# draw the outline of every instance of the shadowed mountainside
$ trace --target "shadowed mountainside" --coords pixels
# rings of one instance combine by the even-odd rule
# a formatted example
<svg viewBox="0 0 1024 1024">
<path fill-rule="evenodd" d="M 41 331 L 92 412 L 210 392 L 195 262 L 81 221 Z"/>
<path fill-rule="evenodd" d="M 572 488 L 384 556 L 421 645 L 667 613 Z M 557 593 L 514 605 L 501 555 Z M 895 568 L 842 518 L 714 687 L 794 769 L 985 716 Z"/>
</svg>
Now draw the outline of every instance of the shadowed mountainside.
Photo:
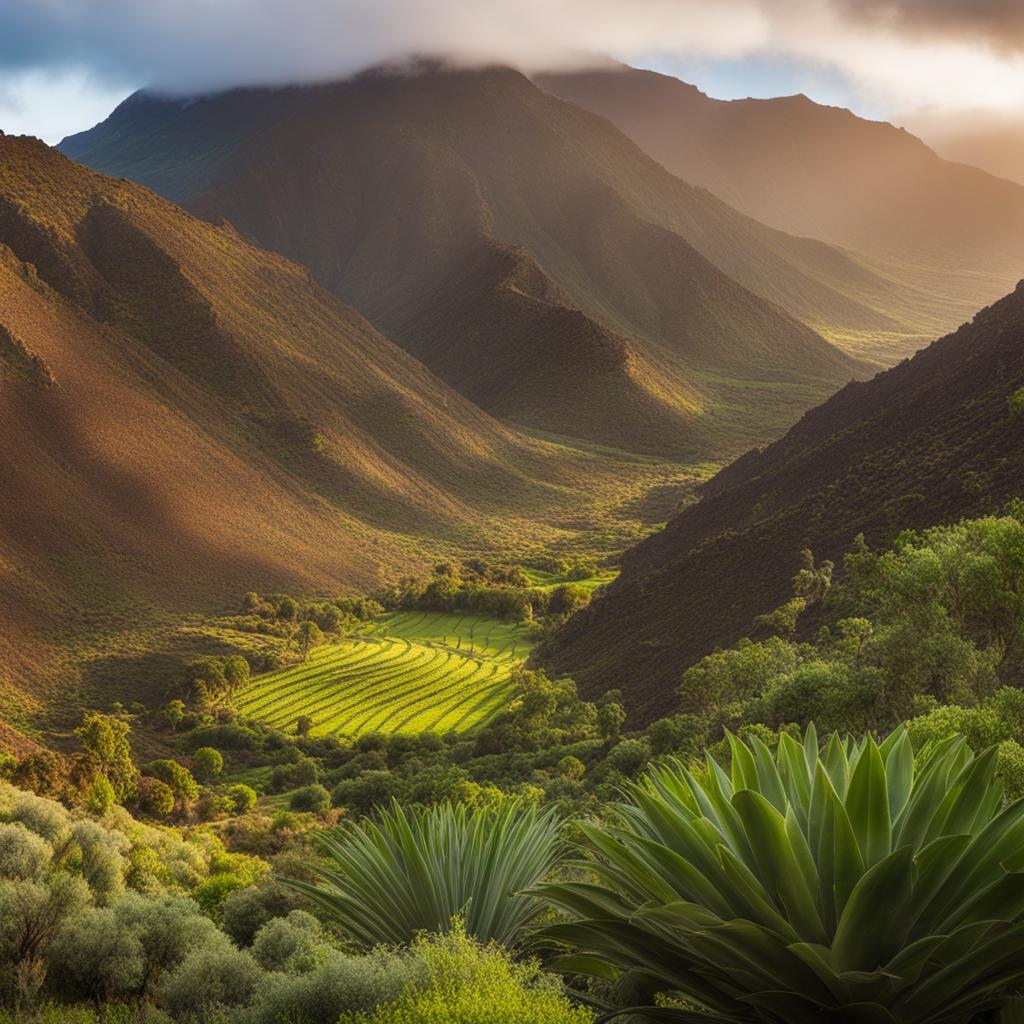
<svg viewBox="0 0 1024 1024">
<path fill-rule="evenodd" d="M 221 607 L 248 589 L 363 590 L 425 563 L 433 551 L 494 552 L 510 542 L 549 543 L 618 524 L 614 509 L 665 478 L 654 465 L 566 450 L 516 433 L 465 400 L 310 278 L 309 271 L 242 241 L 233 230 L 199 221 L 145 189 L 91 172 L 34 139 L 0 137 L 0 518 L 0 677 L 37 696 L 45 678 L 72 674 L 82 647 L 165 612 Z M 618 526 L 637 528 L 631 511 Z"/>
<path fill-rule="evenodd" d="M 737 209 L 787 232 L 816 238 L 863 253 L 872 269 L 905 287 L 916 318 L 936 335 L 952 330 L 977 309 L 1006 293 L 1024 273 L 1024 187 L 971 167 L 944 160 L 913 135 L 890 124 L 862 119 L 844 109 L 816 104 L 804 96 L 723 101 L 710 98 L 695 87 L 669 76 L 620 66 L 605 70 L 537 76 L 536 81 L 550 92 L 606 117 L 671 172 L 712 192 Z"/>
<path fill-rule="evenodd" d="M 807 415 L 777 443 L 742 457 L 709 482 L 703 498 L 626 555 L 621 576 L 598 601 L 572 618 L 555 641 L 548 668 L 575 677 L 586 693 L 597 694 L 610 687 L 623 687 L 631 710 L 642 720 L 672 709 L 681 672 L 717 646 L 730 645 L 750 630 L 755 616 L 771 611 L 791 596 L 791 583 L 802 549 L 810 547 L 817 558 L 838 560 L 860 532 L 875 545 L 890 540 L 897 528 L 922 527 L 987 513 L 1024 491 L 1024 281 L 1013 294 L 979 313 L 969 324 L 869 382 L 851 384 Z"/>
<path fill-rule="evenodd" d="M 92 131 L 64 140 L 63 151 L 91 166 L 151 185 L 209 219 L 226 218 L 248 236 L 309 266 L 322 282 L 466 395 L 500 417 L 538 430 L 628 449 L 693 457 L 733 453 L 780 432 L 808 407 L 866 368 L 821 339 L 817 329 L 891 330 L 892 287 L 847 253 L 766 228 L 666 172 L 608 122 L 547 94 L 515 71 L 497 68 L 472 72 L 374 73 L 322 87 L 246 90 L 181 102 L 137 93 Z"/>
</svg>

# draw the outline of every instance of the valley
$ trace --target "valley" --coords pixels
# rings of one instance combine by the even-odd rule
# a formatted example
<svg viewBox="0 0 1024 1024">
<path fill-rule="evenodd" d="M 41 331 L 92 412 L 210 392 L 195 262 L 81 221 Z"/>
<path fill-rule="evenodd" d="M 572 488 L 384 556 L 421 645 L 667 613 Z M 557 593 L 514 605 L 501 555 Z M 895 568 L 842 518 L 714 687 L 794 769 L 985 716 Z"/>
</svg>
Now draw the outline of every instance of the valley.
<svg viewBox="0 0 1024 1024">
<path fill-rule="evenodd" d="M 1024 33 L 986 8 L 767 4 L 437 5 L 320 3 L 132 6 L 15 3 L 0 13 L 0 117 L 43 92 L 76 97 L 49 104 L 45 141 L 0 131 L 0 1024 L 1006 1024 L 1024 1020 L 1024 185 L 943 159 L 898 125 L 861 116 L 905 90 L 967 94 L 966 65 L 1020 85 Z M 591 42 L 683 72 L 703 48 L 730 100 L 586 49 Z M 102 82 L 134 90 L 93 127 L 76 104 Z M 852 109 L 775 92 L 800 80 Z"/>
</svg>

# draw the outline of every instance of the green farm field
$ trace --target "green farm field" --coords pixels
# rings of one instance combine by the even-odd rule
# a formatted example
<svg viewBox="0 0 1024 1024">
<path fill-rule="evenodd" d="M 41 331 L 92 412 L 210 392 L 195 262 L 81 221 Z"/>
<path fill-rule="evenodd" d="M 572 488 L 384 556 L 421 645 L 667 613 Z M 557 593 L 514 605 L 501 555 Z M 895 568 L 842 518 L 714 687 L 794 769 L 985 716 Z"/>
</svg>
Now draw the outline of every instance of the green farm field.
<svg viewBox="0 0 1024 1024">
<path fill-rule="evenodd" d="M 307 662 L 256 677 L 237 700 L 240 713 L 282 729 L 291 729 L 299 716 L 309 716 L 313 722 L 312 735 L 357 735 L 370 732 L 395 733 L 464 732 L 495 712 L 509 692 L 511 671 L 525 660 L 531 648 L 523 626 L 470 615 L 411 611 L 398 613 L 376 620 L 355 636 L 313 650 Z"/>
</svg>

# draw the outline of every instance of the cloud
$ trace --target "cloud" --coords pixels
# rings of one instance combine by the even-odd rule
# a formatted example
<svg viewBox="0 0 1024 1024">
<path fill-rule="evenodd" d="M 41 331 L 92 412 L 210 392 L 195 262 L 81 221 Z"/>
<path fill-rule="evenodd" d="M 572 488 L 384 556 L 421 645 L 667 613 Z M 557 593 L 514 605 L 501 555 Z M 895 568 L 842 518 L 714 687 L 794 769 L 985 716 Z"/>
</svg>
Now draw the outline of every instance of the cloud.
<svg viewBox="0 0 1024 1024">
<path fill-rule="evenodd" d="M 841 0 L 845 11 L 853 19 L 902 32 L 981 42 L 1000 52 L 1024 53 L 1024 5 L 1018 0 Z"/>
<path fill-rule="evenodd" d="M 890 110 L 905 110 L 938 102 L 946 106 L 998 108 L 1024 104 L 1024 17 L 1021 0 L 142 0 L 4 0 L 0 8 L 0 69 L 78 70 L 114 85 L 148 85 L 173 93 L 208 91 L 231 86 L 315 81 L 345 76 L 371 65 L 415 54 L 512 63 L 528 71 L 593 63 L 598 53 L 624 58 L 675 54 L 725 60 L 768 55 L 838 70 L 867 95 L 884 98 Z"/>
</svg>

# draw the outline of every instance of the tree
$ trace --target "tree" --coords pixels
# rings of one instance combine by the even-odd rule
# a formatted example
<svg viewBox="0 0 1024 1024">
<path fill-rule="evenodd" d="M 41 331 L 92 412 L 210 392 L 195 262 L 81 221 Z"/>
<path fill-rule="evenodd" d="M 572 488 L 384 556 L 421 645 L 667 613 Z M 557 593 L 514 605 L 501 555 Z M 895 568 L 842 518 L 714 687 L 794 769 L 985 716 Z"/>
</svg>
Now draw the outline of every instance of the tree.
<svg viewBox="0 0 1024 1024">
<path fill-rule="evenodd" d="M 590 592 L 584 587 L 576 583 L 567 583 L 557 587 L 552 591 L 548 609 L 550 615 L 568 615 L 587 604 L 590 599 Z"/>
<path fill-rule="evenodd" d="M 572 755 L 566 755 L 558 761 L 558 768 L 560 775 L 572 781 L 580 781 L 584 777 L 586 770 L 585 764 L 578 758 Z"/>
<path fill-rule="evenodd" d="M 175 810 L 179 813 L 186 813 L 199 795 L 199 786 L 187 768 L 172 759 L 161 759 L 149 763 L 144 766 L 146 774 L 166 784 L 173 794 Z"/>
<path fill-rule="evenodd" d="M 99 775 L 91 785 L 86 801 L 86 807 L 91 813 L 102 816 L 107 813 L 117 801 L 116 794 L 112 785 L 105 775 Z"/>
<path fill-rule="evenodd" d="M 175 798 L 174 793 L 169 785 L 159 779 L 149 776 L 141 776 L 137 788 L 136 800 L 139 808 L 143 813 L 155 818 L 162 819 L 167 817 L 173 812 L 175 805 Z"/>
<path fill-rule="evenodd" d="M 32 791 L 42 796 L 62 797 L 68 781 L 68 761 L 56 751 L 40 750 L 29 754 L 19 760 L 11 773 L 11 780 L 15 785 Z"/>
<path fill-rule="evenodd" d="M 97 771 L 108 779 L 118 802 L 122 803 L 134 793 L 139 774 L 131 750 L 130 739 L 131 729 L 128 722 L 115 716 L 99 714 L 91 714 L 86 716 L 81 727 L 76 730 L 76 734 L 80 739 L 86 755 Z"/>
<path fill-rule="evenodd" d="M 411 977 L 394 999 L 381 1000 L 370 1013 L 342 1013 L 337 1024 L 480 1024 L 483 1020 L 489 1024 L 592 1024 L 593 1017 L 588 1009 L 571 1004 L 562 985 L 553 977 L 543 972 L 538 961 L 514 961 L 507 952 L 494 945 L 483 946 L 475 942 L 460 927 L 443 936 L 422 934 L 412 946 L 413 962 L 422 964 L 422 975 Z"/>
<path fill-rule="evenodd" d="M 299 645 L 303 661 L 307 660 L 311 649 L 323 642 L 324 638 L 322 632 L 315 622 L 305 619 L 299 626 L 296 635 Z"/>
<path fill-rule="evenodd" d="M 161 712 L 170 727 L 172 731 L 177 731 L 185 716 L 186 708 L 184 701 L 176 698 L 166 703 Z"/>
<path fill-rule="evenodd" d="M 300 715 L 296 720 L 295 727 L 296 735 L 304 737 L 308 736 L 314 724 L 312 717 L 308 715 Z"/>
<path fill-rule="evenodd" d="M 613 700 L 604 702 L 599 706 L 597 714 L 599 734 L 607 742 L 613 742 L 618 739 L 627 716 L 625 710 L 621 704 Z"/>
<path fill-rule="evenodd" d="M 226 685 L 226 697 L 228 704 L 232 703 L 237 692 L 250 682 L 250 668 L 247 660 L 242 655 L 232 655 L 224 660 L 223 672 Z"/>
<path fill-rule="evenodd" d="M 194 661 L 189 665 L 192 681 L 193 693 L 197 704 L 202 708 L 211 707 L 223 700 L 229 686 L 224 669 L 224 660 L 217 657 L 203 657 Z"/>
<path fill-rule="evenodd" d="M 208 781 L 221 774 L 224 766 L 224 757 L 216 748 L 205 746 L 197 749 L 194 754 L 194 764 L 196 772 L 201 779 Z"/>
<path fill-rule="evenodd" d="M 239 783 L 228 787 L 227 796 L 231 803 L 235 814 L 244 814 L 254 807 L 258 798 L 256 791 L 248 785 Z"/>
<path fill-rule="evenodd" d="M 331 804 L 331 797 L 329 792 L 324 786 L 315 783 L 296 790 L 292 795 L 289 804 L 291 810 L 302 812 L 308 812 L 321 815 L 330 810 Z"/>
<path fill-rule="evenodd" d="M 298 617 L 300 609 L 298 603 L 292 598 L 288 596 L 282 596 L 277 604 L 277 616 L 281 621 L 294 622 Z"/>
</svg>

